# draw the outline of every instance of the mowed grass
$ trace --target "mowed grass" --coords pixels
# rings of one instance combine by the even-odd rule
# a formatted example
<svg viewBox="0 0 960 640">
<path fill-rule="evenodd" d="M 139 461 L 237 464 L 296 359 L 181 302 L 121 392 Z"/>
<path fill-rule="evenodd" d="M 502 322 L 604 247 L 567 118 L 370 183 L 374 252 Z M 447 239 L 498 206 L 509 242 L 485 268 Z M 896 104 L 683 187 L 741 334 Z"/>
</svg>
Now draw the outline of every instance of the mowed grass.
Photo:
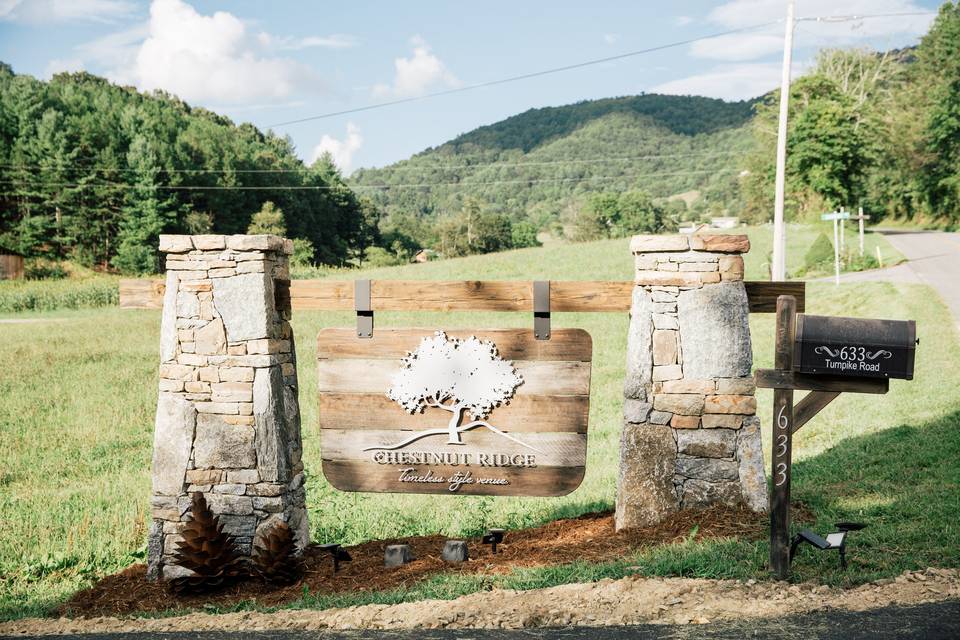
<svg viewBox="0 0 960 640">
<path fill-rule="evenodd" d="M 159 312 L 105 309 L 19 316 L 39 322 L 0 325 L 0 619 L 43 613 L 74 590 L 143 556 L 149 513 L 149 477 L 159 335 Z M 794 500 L 802 501 L 817 517 L 813 526 L 822 532 L 836 519 L 864 519 L 871 526 L 851 539 L 851 571 L 839 573 L 835 556 L 804 551 L 795 566 L 795 576 L 835 582 L 857 582 L 927 565 L 960 566 L 960 536 L 956 515 L 960 502 L 960 377 L 958 337 L 942 303 L 925 287 L 877 283 L 846 285 L 815 283 L 808 288 L 808 310 L 825 314 L 918 319 L 920 340 L 915 381 L 894 381 L 888 396 L 843 396 L 800 432 L 795 442 Z M 352 324 L 350 313 L 295 312 L 311 528 L 314 541 L 346 543 L 426 533 L 473 535 L 490 526 L 516 528 L 614 506 L 627 314 L 555 314 L 554 325 L 585 327 L 595 339 L 588 469 L 583 485 L 567 497 L 550 499 L 354 494 L 335 491 L 321 478 L 317 420 L 315 341 L 319 328 Z M 493 586 L 528 588 L 630 573 L 716 577 L 763 577 L 766 543 L 737 540 L 701 541 L 693 537 L 686 543 L 662 547 L 606 565 L 581 564 L 520 571 L 505 576 L 437 577 L 396 592 L 329 597 L 306 594 L 301 606 L 388 602 L 424 597 L 449 597 Z M 612 279 L 630 278 L 631 264 L 626 241 L 607 241 L 367 272 L 370 277 Z M 376 326 L 466 327 L 473 328 L 530 326 L 529 314 L 442 314 L 378 313 Z M 773 315 L 752 316 L 756 367 L 772 366 Z M 769 429 L 770 393 L 760 392 L 764 430 Z M 756 260 L 750 259 L 747 270 L 756 278 Z"/>
<path fill-rule="evenodd" d="M 363 277 L 386 279 L 467 280 L 490 279 L 619 280 L 632 279 L 633 266 L 629 251 L 629 238 L 622 238 L 585 243 L 552 242 L 540 248 L 524 249 L 495 254 L 470 256 L 463 258 L 364 270 L 294 269 L 294 278 L 318 278 L 349 279 Z M 743 233 L 749 236 L 752 250 L 746 257 L 746 278 L 750 280 L 769 280 L 772 257 L 772 224 L 733 229 L 722 233 Z M 804 256 L 819 234 L 824 232 L 832 240 L 832 227 L 831 223 L 801 224 L 787 224 L 787 275 L 799 272 L 804 264 Z M 865 234 L 865 253 L 874 256 L 879 247 L 885 267 L 901 262 L 905 258 L 882 235 L 868 230 Z M 852 256 L 858 252 L 858 238 L 851 224 L 845 238 L 845 245 Z"/>
</svg>

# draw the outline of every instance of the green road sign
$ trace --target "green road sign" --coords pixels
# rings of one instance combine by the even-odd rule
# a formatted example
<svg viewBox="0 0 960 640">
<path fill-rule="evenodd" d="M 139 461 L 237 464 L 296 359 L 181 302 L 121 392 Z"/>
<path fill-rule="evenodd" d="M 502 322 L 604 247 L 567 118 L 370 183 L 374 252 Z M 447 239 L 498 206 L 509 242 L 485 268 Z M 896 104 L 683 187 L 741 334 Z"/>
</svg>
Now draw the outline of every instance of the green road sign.
<svg viewBox="0 0 960 640">
<path fill-rule="evenodd" d="M 850 219 L 852 213 L 845 211 L 841 212 L 836 212 L 826 213 L 821 215 L 821 220 L 827 221 L 834 220 L 843 220 Z"/>
</svg>

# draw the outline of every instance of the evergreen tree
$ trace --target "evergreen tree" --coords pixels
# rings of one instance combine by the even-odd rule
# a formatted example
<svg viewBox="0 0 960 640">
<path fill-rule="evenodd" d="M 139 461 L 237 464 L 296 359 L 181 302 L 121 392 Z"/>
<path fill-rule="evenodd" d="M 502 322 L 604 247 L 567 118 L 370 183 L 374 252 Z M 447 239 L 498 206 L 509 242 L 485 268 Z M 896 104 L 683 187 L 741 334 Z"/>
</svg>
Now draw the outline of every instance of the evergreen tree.
<svg viewBox="0 0 960 640">
<path fill-rule="evenodd" d="M 928 106 L 924 130 L 926 156 L 919 182 L 927 205 L 932 215 L 946 217 L 955 224 L 960 222 L 960 4 L 947 2 L 940 6 L 939 14 L 929 32 L 922 40 L 917 52 L 918 79 L 928 85 Z"/>
<path fill-rule="evenodd" d="M 247 234 L 271 234 L 283 237 L 287 231 L 283 213 L 272 201 L 265 201 L 262 206 L 261 209 L 252 216 L 251 222 L 247 230 Z"/>
<path fill-rule="evenodd" d="M 9 66 L 0 63 L 0 184 L 0 244 L 29 256 L 75 259 L 89 266 L 139 273 L 158 268 L 156 250 L 158 233 L 246 233 L 253 213 L 267 200 L 283 211 L 283 221 L 293 236 L 310 239 L 317 248 L 315 259 L 326 264 L 344 265 L 357 251 L 362 238 L 357 199 L 334 167 L 306 167 L 297 157 L 289 139 L 261 132 L 249 124 L 235 126 L 230 120 L 202 108 L 193 108 L 161 90 L 145 95 L 129 87 L 120 87 L 86 73 L 58 74 L 47 83 L 13 73 Z M 366 238 L 376 238 L 376 229 L 366 229 Z"/>
</svg>

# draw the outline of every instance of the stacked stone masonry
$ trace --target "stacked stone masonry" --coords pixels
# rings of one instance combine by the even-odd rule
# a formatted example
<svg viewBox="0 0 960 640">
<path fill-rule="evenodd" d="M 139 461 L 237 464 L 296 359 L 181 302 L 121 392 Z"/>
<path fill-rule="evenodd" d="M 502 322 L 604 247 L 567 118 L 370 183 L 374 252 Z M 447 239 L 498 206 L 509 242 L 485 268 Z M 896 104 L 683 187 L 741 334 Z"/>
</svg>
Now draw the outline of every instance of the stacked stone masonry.
<svg viewBox="0 0 960 640">
<path fill-rule="evenodd" d="M 767 497 L 753 379 L 748 303 L 743 282 L 744 268 L 742 254 L 750 250 L 748 237 L 740 235 L 676 235 L 668 236 L 635 236 L 631 243 L 636 272 L 629 331 L 622 440 L 616 515 L 617 529 L 650 526 L 679 509 L 700 508 L 715 504 L 745 504 L 756 512 L 766 509 Z"/>
<path fill-rule="evenodd" d="M 160 251 L 166 255 L 166 284 L 161 324 L 161 358 L 153 460 L 152 522 L 148 547 L 148 578 L 172 578 L 185 572 L 171 562 L 181 528 L 189 515 L 190 493 L 203 492 L 212 510 L 218 514 L 226 532 L 235 536 L 243 553 L 250 553 L 254 538 L 280 518 L 290 524 L 302 549 L 308 542 L 295 349 L 290 317 L 288 260 L 293 243 L 277 236 L 161 235 Z"/>
</svg>

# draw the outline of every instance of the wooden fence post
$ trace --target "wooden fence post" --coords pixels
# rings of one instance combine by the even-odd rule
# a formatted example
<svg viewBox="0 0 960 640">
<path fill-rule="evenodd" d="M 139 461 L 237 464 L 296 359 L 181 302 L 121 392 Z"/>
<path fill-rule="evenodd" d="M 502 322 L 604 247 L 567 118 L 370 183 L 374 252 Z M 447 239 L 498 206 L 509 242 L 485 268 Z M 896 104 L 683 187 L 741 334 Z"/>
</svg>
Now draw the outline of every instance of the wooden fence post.
<svg viewBox="0 0 960 640">
<path fill-rule="evenodd" d="M 771 493 L 770 514 L 771 527 L 770 540 L 770 567 L 778 579 L 786 579 L 789 573 L 790 555 L 790 491 L 792 436 L 794 418 L 793 389 L 776 388 L 774 392 L 773 413 L 772 463 L 773 489 Z M 796 325 L 796 299 L 792 296 L 779 296 L 777 301 L 776 322 L 775 364 L 777 370 L 789 372 L 793 366 Z"/>
</svg>

